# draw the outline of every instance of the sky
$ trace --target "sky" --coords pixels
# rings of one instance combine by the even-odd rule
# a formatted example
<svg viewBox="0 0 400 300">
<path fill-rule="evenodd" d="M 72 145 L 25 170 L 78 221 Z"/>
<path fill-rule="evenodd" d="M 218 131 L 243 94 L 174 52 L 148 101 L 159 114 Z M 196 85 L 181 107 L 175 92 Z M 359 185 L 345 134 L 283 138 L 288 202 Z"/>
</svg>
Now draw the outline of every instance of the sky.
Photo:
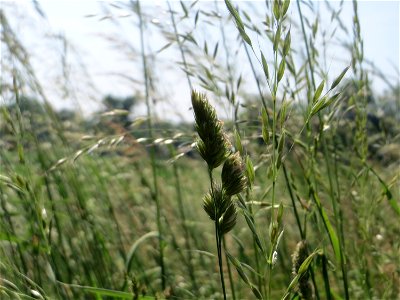
<svg viewBox="0 0 400 300">
<path fill-rule="evenodd" d="M 2 0 L 1 5 L 9 18 L 14 14 L 19 17 L 13 24 L 19 34 L 23 44 L 31 50 L 35 58 L 34 63 L 39 78 L 48 82 L 65 74 L 71 74 L 70 80 L 76 91 L 74 101 L 71 94 L 60 96 L 59 85 L 52 85 L 48 90 L 54 89 L 53 103 L 59 107 L 82 106 L 83 110 L 92 111 L 98 109 L 98 99 L 107 94 L 122 96 L 131 95 L 137 87 L 118 77 L 115 73 L 130 74 L 133 79 L 142 75 L 137 65 L 138 58 L 128 51 L 121 50 L 127 44 L 137 46 L 139 37 L 137 31 L 132 30 L 132 16 L 128 16 L 127 10 L 112 8 L 113 13 L 118 15 L 123 26 L 114 26 L 110 20 L 102 17 L 107 16 L 104 7 L 110 8 L 111 3 L 118 4 L 118 1 L 41 0 L 37 1 L 46 18 L 41 18 L 35 11 L 33 2 L 26 0 L 12 2 Z M 400 8 L 399 1 L 364 1 L 358 2 L 358 7 L 364 44 L 365 58 L 383 71 L 391 83 L 399 82 L 399 20 Z M 157 104 L 156 111 L 161 115 L 168 111 L 179 114 L 184 119 L 191 119 L 190 101 L 187 101 L 189 93 L 184 74 L 178 71 L 171 71 L 166 64 L 164 73 L 160 75 L 166 81 L 160 91 L 169 101 Z M 45 36 L 60 36 L 60 42 L 64 36 L 68 42 L 66 61 L 76 60 L 62 75 L 56 72 L 56 65 L 62 63 L 58 54 L 64 50 L 61 43 L 55 44 L 43 42 Z M 170 23 L 165 1 L 143 1 L 145 12 L 155 15 L 152 21 Z M 332 48 L 327 67 L 339 65 L 337 71 L 334 66 L 331 71 L 338 74 L 349 63 L 339 50 Z M 353 13 L 351 1 L 345 1 L 342 13 L 342 18 L 352 34 L 351 28 Z M 160 49 L 166 42 L 149 34 L 145 37 L 152 40 L 152 50 Z M 84 62 L 89 74 L 81 74 L 77 80 L 74 74 L 77 69 L 76 61 Z M 379 92 L 386 89 L 385 82 L 375 78 L 373 88 Z M 89 75 L 95 86 L 89 96 L 82 92 L 89 84 Z M 322 20 L 322 26 L 329 29 L 330 18 L 326 13 L 326 20 Z M 205 7 L 214 5 L 214 1 L 201 1 L 200 5 Z M 180 3 L 172 0 L 172 5 L 176 10 L 180 10 Z M 249 1 L 234 1 L 238 6 L 247 5 Z M 323 15 L 325 6 L 323 2 L 315 2 L 321 9 Z M 173 53 L 167 51 L 165 55 L 177 56 L 177 52 Z M 333 6 L 338 5 L 339 1 L 328 1 Z M 263 5 L 262 0 L 256 5 Z M 223 3 L 218 7 L 223 10 Z M 291 7 L 295 7 L 293 0 Z M 304 8 L 306 14 L 308 9 Z"/>
</svg>

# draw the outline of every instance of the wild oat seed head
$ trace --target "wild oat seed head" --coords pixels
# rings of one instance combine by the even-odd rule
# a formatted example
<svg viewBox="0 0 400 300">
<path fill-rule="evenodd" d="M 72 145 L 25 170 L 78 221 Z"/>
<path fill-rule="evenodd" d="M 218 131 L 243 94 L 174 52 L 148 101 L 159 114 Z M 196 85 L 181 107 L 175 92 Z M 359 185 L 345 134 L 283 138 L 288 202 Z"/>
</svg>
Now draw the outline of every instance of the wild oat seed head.
<svg viewBox="0 0 400 300">
<path fill-rule="evenodd" d="M 224 188 L 227 195 L 231 196 L 239 193 L 243 191 L 247 186 L 247 178 L 245 174 L 245 166 L 239 152 L 238 152 L 229 156 L 226 160 L 223 166 L 222 173 L 221 175 L 223 188 Z"/>
</svg>

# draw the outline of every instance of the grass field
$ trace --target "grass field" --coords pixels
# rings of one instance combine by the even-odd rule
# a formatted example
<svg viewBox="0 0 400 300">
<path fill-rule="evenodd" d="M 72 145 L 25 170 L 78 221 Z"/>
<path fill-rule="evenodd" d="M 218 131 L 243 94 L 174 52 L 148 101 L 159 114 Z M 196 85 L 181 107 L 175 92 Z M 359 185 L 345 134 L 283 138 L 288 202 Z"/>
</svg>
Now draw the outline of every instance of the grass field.
<svg viewBox="0 0 400 300">
<path fill-rule="evenodd" d="M 362 31 L 357 20 L 357 2 L 354 2 L 353 42 L 348 52 L 350 64 L 337 74 L 328 73 L 314 44 L 319 35 L 318 20 L 310 20 L 302 15 L 303 3 L 286 1 L 267 2 L 264 13 L 266 30 L 259 30 L 242 7 L 226 0 L 224 8 L 230 17 L 215 26 L 221 31 L 219 51 L 226 51 L 221 61 L 215 60 L 218 46 L 212 51 L 192 41 L 193 37 L 179 33 L 180 20 L 197 20 L 196 3 L 182 2 L 180 10 L 173 13 L 170 6 L 172 32 L 165 32 L 180 55 L 176 68 L 183 68 L 189 87 L 202 92 L 187 94 L 187 102 L 193 105 L 193 121 L 179 124 L 153 117 L 154 79 L 149 71 L 153 56 L 146 53 L 146 17 L 141 10 L 140 2 L 132 2 L 130 8 L 137 18 L 142 43 L 138 64 L 143 69 L 142 94 L 135 100 L 147 106 L 146 118 L 135 118 L 128 114 L 134 102 L 125 107 L 109 98 L 107 108 L 92 117 L 84 117 L 75 112 L 65 113 L 53 109 L 22 52 L 27 53 L 2 13 L 2 46 L 5 50 L 3 64 L 14 67 L 4 68 L 2 94 L 0 126 L 0 296 L 4 299 L 399 299 L 400 211 L 399 170 L 400 130 L 398 85 L 384 95 L 376 95 L 369 87 L 368 71 L 363 62 Z M 245 79 L 234 71 L 237 62 L 229 60 L 228 34 L 235 37 L 235 47 L 241 48 L 255 77 Z M 290 39 L 293 34 L 302 34 L 304 45 L 299 45 L 305 55 L 300 63 Z M 239 88 L 243 81 L 254 81 L 259 93 L 248 92 Z M 287 13 L 289 6 L 300 16 L 298 24 Z M 221 107 L 230 112 L 231 118 L 222 118 Z M 216 72 L 202 63 L 211 59 Z M 36 97 L 30 97 L 25 91 L 34 89 Z M 212 21 L 213 16 L 202 13 L 202 17 Z M 255 36 L 264 42 L 257 46 Z"/>
</svg>

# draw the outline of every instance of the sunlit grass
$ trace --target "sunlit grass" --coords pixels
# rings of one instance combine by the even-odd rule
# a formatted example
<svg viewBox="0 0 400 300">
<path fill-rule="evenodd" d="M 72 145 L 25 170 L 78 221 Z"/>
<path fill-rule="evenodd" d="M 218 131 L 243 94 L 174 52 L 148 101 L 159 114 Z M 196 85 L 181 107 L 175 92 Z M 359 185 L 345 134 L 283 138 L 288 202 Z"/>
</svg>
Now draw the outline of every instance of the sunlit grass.
<svg viewBox="0 0 400 300">
<path fill-rule="evenodd" d="M 371 100 L 373 95 L 363 62 L 362 35 L 356 17 L 354 24 L 352 51 L 346 53 L 350 65 L 342 73 L 330 74 L 324 68 L 314 39 L 321 33 L 313 22 L 302 15 L 303 2 L 274 1 L 265 6 L 263 30 L 259 30 L 242 5 L 225 1 L 225 8 L 231 19 L 219 18 L 218 13 L 207 14 L 196 7 L 196 3 L 182 2 L 180 11 L 168 10 L 174 28 L 158 28 L 172 43 L 165 48 L 175 47 L 179 56 L 176 67 L 191 87 L 207 91 L 205 115 L 195 106 L 193 123 L 174 124 L 154 117 L 152 97 L 157 92 L 156 59 L 147 46 L 147 15 L 140 11 L 139 3 L 129 7 L 136 18 L 141 41 L 138 64 L 143 72 L 143 98 L 125 99 L 127 108 L 110 107 L 115 99 L 109 98 L 105 110 L 90 118 L 54 111 L 41 91 L 33 69 L 19 54 L 30 52 L 17 42 L 18 33 L 8 26 L 6 15 L 1 16 L 6 38 L 2 40 L 8 55 L 20 63 L 18 70 L 5 70 L 13 80 L 1 90 L 2 99 L 0 125 L 0 294 L 7 299 L 148 299 L 159 298 L 198 299 L 365 299 L 394 299 L 398 297 L 399 205 L 398 138 L 400 130 L 398 116 Z M 212 46 L 195 41 L 202 32 L 198 18 L 215 25 L 220 35 L 219 46 Z M 304 58 L 299 62 L 290 38 L 296 30 L 302 37 Z M 131 119 L 128 110 L 136 105 L 136 101 L 143 101 L 147 108 L 147 117 Z M 249 78 L 243 78 L 237 68 L 242 63 L 253 69 Z M 242 90 L 243 81 L 254 81 L 257 93 Z M 42 102 L 25 97 L 27 84 L 35 91 Z M 213 107 L 223 108 L 228 118 L 221 122 Z M 187 32 L 181 20 L 191 20 L 194 34 Z M 231 49 L 242 49 L 245 60 L 236 61 L 239 56 Z M 285 15 L 290 4 L 298 16 Z M 378 107 L 384 111 L 383 118 L 376 115 Z M 219 62 L 218 50 L 226 53 Z M 300 18 L 300 25 L 293 21 L 293 17 Z"/>
</svg>

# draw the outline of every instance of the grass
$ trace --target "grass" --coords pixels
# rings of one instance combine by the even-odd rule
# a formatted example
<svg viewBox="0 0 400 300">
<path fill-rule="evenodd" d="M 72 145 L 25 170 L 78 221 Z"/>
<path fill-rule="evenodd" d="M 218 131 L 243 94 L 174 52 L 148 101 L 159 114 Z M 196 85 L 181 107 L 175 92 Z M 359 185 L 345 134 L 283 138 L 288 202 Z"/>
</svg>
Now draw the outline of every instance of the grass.
<svg viewBox="0 0 400 300">
<path fill-rule="evenodd" d="M 267 2 L 262 13 L 263 24 L 250 16 L 252 7 L 226 0 L 223 6 L 217 3 L 210 12 L 196 2 L 167 3 L 172 28 L 156 27 L 169 42 L 164 50 L 175 46 L 179 59 L 175 66 L 191 89 L 207 90 L 206 94 L 193 91 L 186 99 L 192 101 L 194 121 L 177 125 L 156 118 L 152 96 L 158 93 L 157 66 L 158 58 L 151 48 L 148 11 L 138 2 L 126 7 L 136 18 L 141 43 L 137 53 L 142 72 L 143 101 L 147 110 L 146 119 L 129 119 L 125 110 L 108 108 L 93 118 L 72 114 L 66 117 L 51 107 L 28 59 L 23 59 L 21 52 L 29 56 L 2 12 L 1 21 L 4 34 L 2 41 L 6 54 L 2 64 L 12 80 L 2 87 L 0 168 L 0 294 L 6 299 L 356 299 L 396 299 L 400 296 L 398 260 L 399 181 L 398 158 L 379 157 L 385 148 L 399 149 L 398 115 L 386 110 L 384 116 L 379 118 L 373 113 L 384 104 L 374 102 L 366 65 L 363 60 L 362 33 L 357 16 L 357 2 L 353 3 L 354 18 L 352 45 L 347 57 L 351 64 L 336 74 L 327 73 L 326 58 L 316 48 L 316 39 L 323 34 L 318 27 L 318 16 L 305 17 L 308 7 L 302 2 L 279 1 Z M 220 34 L 216 44 L 200 35 L 208 26 Z M 248 65 L 250 77 L 244 78 L 237 63 Z M 28 86 L 43 102 L 27 98 Z M 292 46 L 293 36 L 302 36 L 301 45 Z M 256 95 L 247 91 L 249 81 L 256 87 Z M 302 49 L 302 59 L 296 49 Z"/>
</svg>

